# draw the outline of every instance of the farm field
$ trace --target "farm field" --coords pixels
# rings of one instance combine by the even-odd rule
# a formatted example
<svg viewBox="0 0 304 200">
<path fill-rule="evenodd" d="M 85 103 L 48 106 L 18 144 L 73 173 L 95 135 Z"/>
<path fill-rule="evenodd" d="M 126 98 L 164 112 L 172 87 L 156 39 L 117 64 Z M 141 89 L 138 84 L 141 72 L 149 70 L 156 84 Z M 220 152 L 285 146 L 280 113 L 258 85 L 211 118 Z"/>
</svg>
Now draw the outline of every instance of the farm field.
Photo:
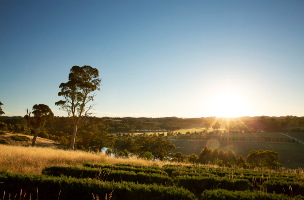
<svg viewBox="0 0 304 200">
<path fill-rule="evenodd" d="M 253 133 L 247 132 L 245 133 L 235 133 L 223 134 L 223 137 L 259 137 L 276 138 L 289 138 L 285 136 L 276 132 L 267 132 Z"/>
<path fill-rule="evenodd" d="M 299 167 L 304 169 L 304 145 L 295 143 L 283 142 L 270 142 L 248 141 L 236 141 L 202 140 L 187 140 L 177 139 L 175 140 L 171 140 L 176 147 L 173 151 L 173 153 L 180 152 L 185 155 L 189 155 L 195 153 L 193 154 L 199 155 L 201 151 L 207 144 L 209 148 L 214 148 L 223 149 L 225 152 L 228 148 L 235 152 L 237 157 L 241 155 L 247 157 L 248 153 L 252 150 L 273 150 L 279 153 L 280 158 L 280 162 L 282 163 L 284 167 L 295 169 Z"/>
<path fill-rule="evenodd" d="M 290 136 L 298 139 L 302 141 L 304 141 L 304 132 L 289 132 L 288 135 L 290 135 Z"/>
</svg>

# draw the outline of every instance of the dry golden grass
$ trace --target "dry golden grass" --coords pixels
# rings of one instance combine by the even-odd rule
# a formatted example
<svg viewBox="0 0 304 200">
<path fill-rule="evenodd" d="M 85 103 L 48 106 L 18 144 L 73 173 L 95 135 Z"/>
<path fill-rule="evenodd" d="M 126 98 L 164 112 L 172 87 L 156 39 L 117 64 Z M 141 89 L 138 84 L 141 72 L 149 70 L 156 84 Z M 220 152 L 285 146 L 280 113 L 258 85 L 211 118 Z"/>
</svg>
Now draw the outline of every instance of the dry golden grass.
<svg viewBox="0 0 304 200">
<path fill-rule="evenodd" d="M 81 166 L 85 163 L 110 163 L 108 164 L 121 163 L 137 164 L 146 165 L 151 165 L 155 164 L 161 166 L 169 163 L 165 162 L 159 162 L 149 161 L 141 159 L 136 158 L 124 159 L 114 158 L 108 157 L 103 154 L 96 154 L 87 152 L 79 151 L 73 151 L 57 149 L 37 147 L 10 146 L 6 145 L 0 145 L 0 170 L 7 170 L 13 172 L 29 173 L 30 172 L 38 174 L 41 174 L 42 169 L 47 166 L 59 165 L 62 166 Z"/>
</svg>

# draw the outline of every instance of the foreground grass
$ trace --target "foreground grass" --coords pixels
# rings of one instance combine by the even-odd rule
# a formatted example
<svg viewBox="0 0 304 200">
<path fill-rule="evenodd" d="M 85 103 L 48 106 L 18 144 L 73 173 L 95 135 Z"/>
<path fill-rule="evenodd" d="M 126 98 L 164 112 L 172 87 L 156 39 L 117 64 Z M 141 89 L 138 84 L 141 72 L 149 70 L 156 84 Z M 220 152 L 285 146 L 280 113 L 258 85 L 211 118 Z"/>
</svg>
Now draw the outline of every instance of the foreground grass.
<svg viewBox="0 0 304 200">
<path fill-rule="evenodd" d="M 139 164 L 148 166 L 149 165 L 159 165 L 160 167 L 168 163 L 164 162 L 154 162 L 136 158 L 124 159 L 120 159 L 108 157 L 103 154 L 96 154 L 88 152 L 80 151 L 73 151 L 57 149 L 34 147 L 10 146 L 0 144 L 0 171 L 7 170 L 11 172 L 30 173 L 41 174 L 43 168 L 47 166 L 81 166 L 85 163 L 107 163 L 111 164 L 120 163 Z"/>
</svg>

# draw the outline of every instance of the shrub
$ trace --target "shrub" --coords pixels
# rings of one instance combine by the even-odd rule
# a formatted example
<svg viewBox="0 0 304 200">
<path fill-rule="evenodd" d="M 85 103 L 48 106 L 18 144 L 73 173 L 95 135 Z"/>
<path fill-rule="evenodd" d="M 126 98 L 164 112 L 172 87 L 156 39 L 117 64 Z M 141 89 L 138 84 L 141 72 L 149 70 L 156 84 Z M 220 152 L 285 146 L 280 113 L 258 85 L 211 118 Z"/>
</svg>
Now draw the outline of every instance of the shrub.
<svg viewBox="0 0 304 200">
<path fill-rule="evenodd" d="M 28 141 L 31 139 L 25 136 L 11 136 L 11 140 L 12 139 L 16 141 Z"/>
<path fill-rule="evenodd" d="M 207 200 L 221 199 L 226 200 L 224 199 L 235 200 L 245 200 L 249 199 L 254 200 L 278 200 L 276 199 L 284 200 L 288 200 L 292 197 L 281 194 L 271 193 L 260 192 L 240 191 L 231 191 L 220 189 L 217 190 L 206 190 L 200 195 L 202 195 L 202 199 Z M 293 199 L 297 200 L 304 199 L 304 197 L 302 196 L 295 196 Z"/>
<path fill-rule="evenodd" d="M 131 181 L 140 183 L 153 184 L 153 183 L 167 185 L 173 185 L 172 179 L 170 177 L 159 174 L 150 174 L 141 172 L 137 173 L 133 171 L 127 171 L 106 169 L 90 168 L 84 167 L 80 168 L 76 167 L 68 167 L 55 166 L 51 167 L 47 167 L 41 172 L 45 175 L 49 175 L 58 176 L 62 175 L 71 176 L 77 178 L 95 178 L 97 179 L 107 181 L 105 180 L 124 181 Z"/>
<path fill-rule="evenodd" d="M 78 179 L 64 176 L 56 177 L 33 174 L 18 174 L 20 173 L 13 174 L 6 172 L 0 172 L 0 182 L 2 182 L 0 189 L 0 195 L 4 192 L 13 196 L 17 195 L 18 199 L 21 189 L 23 193 L 27 193 L 27 198 L 31 193 L 33 198 L 39 195 L 39 199 L 49 200 L 58 199 L 62 200 L 71 199 L 77 200 L 78 199 L 93 199 L 93 196 L 103 198 L 107 195 L 111 194 L 114 200 L 122 199 L 127 200 L 139 199 L 143 200 L 154 199 L 163 200 L 171 199 L 176 200 L 181 199 L 188 200 L 197 199 L 193 193 L 185 189 L 174 186 L 167 187 L 154 184 L 153 185 L 139 184 L 132 182 L 127 182 L 123 181 L 119 182 L 104 182 L 93 179 Z"/>
</svg>

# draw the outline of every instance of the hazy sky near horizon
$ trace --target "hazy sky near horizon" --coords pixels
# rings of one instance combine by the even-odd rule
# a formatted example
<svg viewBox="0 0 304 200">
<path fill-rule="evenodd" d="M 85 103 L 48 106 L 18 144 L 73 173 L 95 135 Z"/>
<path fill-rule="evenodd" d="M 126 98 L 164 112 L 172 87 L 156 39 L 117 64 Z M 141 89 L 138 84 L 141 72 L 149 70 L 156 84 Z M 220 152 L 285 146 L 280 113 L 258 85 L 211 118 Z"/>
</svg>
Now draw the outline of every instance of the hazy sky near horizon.
<svg viewBox="0 0 304 200">
<path fill-rule="evenodd" d="M 67 116 L 66 112 L 60 110 L 54 103 L 61 99 L 58 95 L 60 83 L 67 82 L 70 68 L 75 65 L 89 65 L 99 70 L 102 85 L 95 98 L 94 116 L 127 117 L 164 117 L 168 116 L 187 117 L 230 116 L 258 116 L 262 115 L 275 116 L 289 115 L 304 116 L 304 1 L 300 0 L 289 1 L 283 0 L 256 1 L 230 0 L 203 1 L 199 0 L 149 0 L 133 1 L 119 0 L 95 1 L 60 0 L 45 1 L 37 0 L 17 1 L 1 0 L 0 5 L 0 98 L 7 116 L 24 116 L 27 108 L 31 108 L 35 104 L 45 104 L 50 106 L 56 116 Z"/>
</svg>

